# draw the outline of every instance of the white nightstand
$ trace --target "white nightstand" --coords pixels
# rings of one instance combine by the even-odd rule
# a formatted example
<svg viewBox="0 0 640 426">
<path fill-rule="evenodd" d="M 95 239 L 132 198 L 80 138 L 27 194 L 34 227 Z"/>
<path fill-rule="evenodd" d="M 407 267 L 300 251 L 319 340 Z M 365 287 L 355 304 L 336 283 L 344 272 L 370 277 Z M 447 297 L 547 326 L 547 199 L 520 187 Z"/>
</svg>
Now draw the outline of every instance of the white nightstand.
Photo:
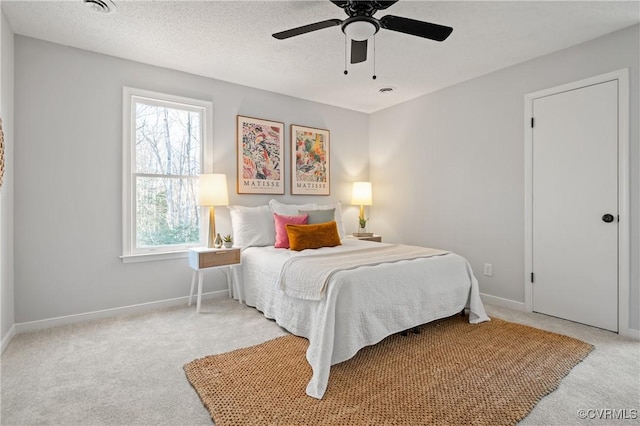
<svg viewBox="0 0 640 426">
<path fill-rule="evenodd" d="M 369 236 L 364 236 L 364 237 L 349 235 L 346 237 L 351 238 L 361 240 L 378 242 L 382 242 L 382 238 L 381 235 L 373 234 L 375 235 Z"/>
<path fill-rule="evenodd" d="M 198 247 L 200 248 L 193 248 L 189 250 L 189 265 L 193 270 L 189 299 L 189 305 L 191 307 L 196 279 L 198 280 L 197 301 L 197 312 L 200 312 L 203 281 L 203 270 L 212 268 L 225 267 L 232 265 L 240 264 L 241 258 L 241 252 L 240 248 L 222 248 L 218 249 L 214 248 Z M 231 288 L 228 277 L 228 288 L 231 297 Z"/>
</svg>

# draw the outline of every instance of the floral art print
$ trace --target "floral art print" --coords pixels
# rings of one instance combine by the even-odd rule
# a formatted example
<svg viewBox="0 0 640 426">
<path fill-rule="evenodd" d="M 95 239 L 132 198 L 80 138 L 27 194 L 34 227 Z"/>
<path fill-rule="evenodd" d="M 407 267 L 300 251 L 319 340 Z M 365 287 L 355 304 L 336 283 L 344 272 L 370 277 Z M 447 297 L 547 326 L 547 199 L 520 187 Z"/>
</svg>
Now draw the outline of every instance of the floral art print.
<svg viewBox="0 0 640 426">
<path fill-rule="evenodd" d="M 295 195 L 330 195 L 330 181 L 329 166 L 330 162 L 329 149 L 329 131 L 302 126 L 292 125 L 291 128 L 292 150 L 292 180 L 291 193 Z"/>
<path fill-rule="evenodd" d="M 284 145 L 284 123 L 241 116 L 237 116 L 238 169 L 238 193 L 251 194 L 284 194 L 284 174 L 282 168 L 282 164 Z"/>
</svg>

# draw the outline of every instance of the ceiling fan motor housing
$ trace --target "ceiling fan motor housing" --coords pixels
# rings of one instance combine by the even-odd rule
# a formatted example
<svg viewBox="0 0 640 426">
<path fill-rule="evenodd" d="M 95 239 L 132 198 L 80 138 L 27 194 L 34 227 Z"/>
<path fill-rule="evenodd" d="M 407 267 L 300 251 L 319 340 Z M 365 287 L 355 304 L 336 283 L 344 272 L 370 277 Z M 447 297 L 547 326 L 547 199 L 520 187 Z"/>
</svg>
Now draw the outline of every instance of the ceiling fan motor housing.
<svg viewBox="0 0 640 426">
<path fill-rule="evenodd" d="M 361 16 L 366 16 L 370 17 L 378 11 L 385 9 L 397 2 L 399 0 L 391 1 L 366 1 L 351 0 L 347 1 L 332 1 L 333 3 L 342 8 L 350 17 Z"/>
</svg>

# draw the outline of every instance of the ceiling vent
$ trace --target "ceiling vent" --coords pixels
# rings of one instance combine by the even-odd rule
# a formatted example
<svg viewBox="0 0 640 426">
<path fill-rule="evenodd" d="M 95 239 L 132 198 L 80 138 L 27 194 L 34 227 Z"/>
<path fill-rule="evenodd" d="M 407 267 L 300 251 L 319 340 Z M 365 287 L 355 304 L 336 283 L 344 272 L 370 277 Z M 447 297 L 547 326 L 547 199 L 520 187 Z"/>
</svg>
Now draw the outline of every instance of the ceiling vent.
<svg viewBox="0 0 640 426">
<path fill-rule="evenodd" d="M 114 2 L 110 0 L 83 0 L 83 3 L 88 7 L 95 12 L 100 13 L 107 14 L 115 12 L 116 6 Z"/>
</svg>

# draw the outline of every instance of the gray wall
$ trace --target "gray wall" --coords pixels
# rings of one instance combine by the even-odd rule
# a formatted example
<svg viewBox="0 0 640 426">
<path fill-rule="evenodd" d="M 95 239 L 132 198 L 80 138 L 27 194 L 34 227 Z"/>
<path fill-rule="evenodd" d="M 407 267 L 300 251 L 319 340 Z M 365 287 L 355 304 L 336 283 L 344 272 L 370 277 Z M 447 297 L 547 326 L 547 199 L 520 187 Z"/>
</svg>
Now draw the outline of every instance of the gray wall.
<svg viewBox="0 0 640 426">
<path fill-rule="evenodd" d="M 13 153 L 14 149 L 13 138 L 14 62 L 14 35 L 2 11 L 0 11 L 0 116 L 3 121 L 3 126 L 5 149 L 5 172 L 2 186 L 0 190 L 0 330 L 3 341 L 10 331 L 14 323 L 14 294 L 13 243 L 14 239 L 13 224 L 13 196 L 14 190 L 13 167 Z"/>
<path fill-rule="evenodd" d="M 383 234 L 385 240 L 449 248 L 467 257 L 476 271 L 484 294 L 524 303 L 524 121 L 524 94 L 621 68 L 630 67 L 631 119 L 631 217 L 632 261 L 630 327 L 639 330 L 639 237 L 640 150 L 638 142 L 638 26 L 528 62 L 505 69 L 370 115 L 363 114 L 241 86 L 74 49 L 19 36 L 15 38 L 15 284 L 15 321 L 19 323 L 179 297 L 187 294 L 190 276 L 185 259 L 124 265 L 118 257 L 121 253 L 121 157 L 122 85 L 210 100 L 214 103 L 214 171 L 228 174 L 231 184 L 235 178 L 235 114 L 241 114 L 285 121 L 287 137 L 291 123 L 331 129 L 332 191 L 331 197 L 275 197 L 286 202 L 350 200 L 351 181 L 369 178 L 374 182 L 374 206 L 369 207 L 370 229 Z M 230 203 L 246 205 L 264 204 L 270 197 L 233 194 Z M 347 233 L 355 229 L 357 208 L 346 205 Z M 220 276 L 210 275 L 207 290 L 224 288 Z M 484 262 L 494 265 L 494 276 L 488 279 L 480 274 Z M 218 207 L 219 230 L 228 229 L 228 216 Z M 2 283 L 2 292 L 13 291 L 13 277 Z M 3 320 L 7 303 L 3 292 Z M 3 67 L 3 111 L 5 80 Z M 6 251 L 3 232 L 3 261 Z"/>
<path fill-rule="evenodd" d="M 640 331 L 640 272 L 638 268 L 640 230 L 640 149 L 638 140 L 639 62 L 639 26 L 635 26 L 592 41 L 474 79 L 373 114 L 370 118 L 370 176 L 375 189 L 375 204 L 371 209 L 371 228 L 382 233 L 385 239 L 451 249 L 468 258 L 478 278 L 482 293 L 518 302 L 524 302 L 524 94 L 624 68 L 630 68 L 630 88 L 631 270 L 630 328 Z M 493 277 L 482 276 L 483 263 L 492 263 Z"/>
<path fill-rule="evenodd" d="M 17 144 L 15 154 L 15 322 L 19 323 L 187 296 L 191 275 L 186 259 L 124 264 L 120 261 L 122 232 L 122 87 L 127 86 L 212 101 L 214 106 L 213 165 L 215 172 L 228 174 L 231 204 L 254 205 L 266 203 L 272 196 L 238 195 L 234 193 L 236 170 L 236 114 L 283 121 L 286 127 L 284 146 L 289 147 L 289 124 L 298 124 L 327 129 L 331 131 L 331 197 L 311 197 L 273 196 L 284 202 L 327 202 L 341 200 L 348 203 L 352 181 L 368 177 L 367 157 L 369 118 L 364 114 L 170 70 L 119 59 L 20 36 L 15 37 L 15 120 Z M 217 207 L 218 232 L 230 231 L 227 209 Z M 226 288 L 221 275 L 212 273 L 205 291 Z M 347 225 L 356 223 L 356 207 L 346 206 Z M 288 148 L 285 169 L 288 175 Z"/>
</svg>

